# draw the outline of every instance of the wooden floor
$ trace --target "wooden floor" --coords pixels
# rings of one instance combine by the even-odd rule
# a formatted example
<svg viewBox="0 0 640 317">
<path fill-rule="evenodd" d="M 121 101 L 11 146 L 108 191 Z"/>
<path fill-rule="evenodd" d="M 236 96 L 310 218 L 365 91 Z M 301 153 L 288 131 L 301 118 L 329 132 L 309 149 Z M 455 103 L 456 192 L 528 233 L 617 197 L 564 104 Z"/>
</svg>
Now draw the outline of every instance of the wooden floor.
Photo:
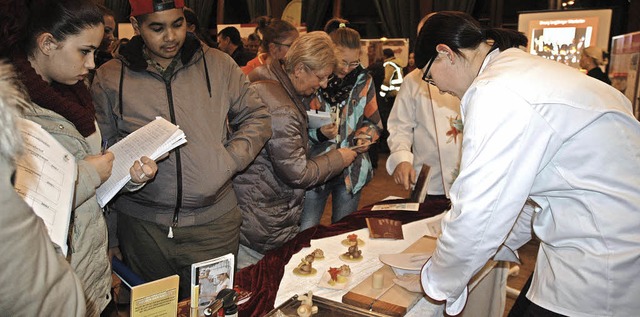
<svg viewBox="0 0 640 317">
<path fill-rule="evenodd" d="M 379 159 L 377 171 L 375 169 L 373 180 L 363 189 L 363 193 L 359 205 L 360 208 L 379 201 L 386 197 L 393 195 L 393 196 L 408 197 L 410 193 L 400 186 L 394 183 L 393 179 L 386 171 L 385 166 L 387 155 L 381 154 Z M 534 267 L 538 246 L 537 242 L 533 241 L 520 248 L 519 253 L 522 263 L 519 267 L 519 273 L 515 276 L 510 276 L 507 283 L 508 287 L 516 290 L 520 290 L 532 272 Z M 328 226 L 331 222 L 331 217 L 330 204 L 327 204 L 320 223 Z M 507 296 L 504 316 L 506 316 L 513 304 L 515 299 Z"/>
</svg>

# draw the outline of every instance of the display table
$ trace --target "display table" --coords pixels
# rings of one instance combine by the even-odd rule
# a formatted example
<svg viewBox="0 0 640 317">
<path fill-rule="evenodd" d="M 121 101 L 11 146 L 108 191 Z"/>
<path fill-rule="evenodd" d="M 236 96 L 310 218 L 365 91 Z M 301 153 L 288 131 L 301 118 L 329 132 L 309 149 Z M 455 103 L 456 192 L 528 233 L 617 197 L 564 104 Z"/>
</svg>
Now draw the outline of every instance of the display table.
<svg viewBox="0 0 640 317">
<path fill-rule="evenodd" d="M 311 289 L 314 295 L 340 302 L 344 294 L 352 287 L 358 284 L 384 265 L 377 257 L 381 254 L 392 254 L 399 253 L 421 237 L 425 232 L 430 219 L 424 219 L 403 226 L 404 240 L 370 239 L 366 228 L 350 232 L 357 234 L 364 242 L 364 246 L 360 247 L 363 254 L 363 260 L 359 262 L 344 262 L 337 256 L 348 249 L 340 243 L 349 233 L 311 241 L 311 246 L 303 249 L 292 257 L 285 267 L 284 274 L 280 284 L 275 302 L 276 307 L 294 295 Z M 470 285 L 470 293 L 468 305 L 463 316 L 502 316 L 504 309 L 504 301 L 506 288 L 506 270 L 492 261 L 480 272 L 476 276 Z M 348 264 L 352 271 L 351 279 L 347 287 L 342 290 L 330 289 L 319 286 L 318 283 L 323 273 L 327 271 L 329 267 L 338 267 L 343 264 Z M 300 263 L 300 259 L 317 248 L 324 250 L 325 254 L 325 259 L 312 263 L 319 273 L 312 277 L 301 277 L 292 273 L 294 268 Z M 443 306 L 431 303 L 423 298 L 404 316 L 442 316 Z"/>
<path fill-rule="evenodd" d="M 318 272 L 317 277 L 294 279 L 292 271 L 300 261 L 300 257 L 309 253 L 319 245 L 325 244 L 334 246 L 340 253 L 345 248 L 339 243 L 350 232 L 355 232 L 368 244 L 362 248 L 365 259 L 356 265 L 350 264 L 355 275 L 349 285 L 356 285 L 364 278 L 382 266 L 377 255 L 384 253 L 397 253 L 403 250 L 426 232 L 426 219 L 440 213 L 449 207 L 449 200 L 430 200 L 421 204 L 419 212 L 393 211 L 382 211 L 372 212 L 369 208 L 359 211 L 328 227 L 318 226 L 305 230 L 281 247 L 267 253 L 264 258 L 255 265 L 239 270 L 236 275 L 236 284 L 253 293 L 250 300 L 239 307 L 239 316 L 262 316 L 279 304 L 285 301 L 295 294 L 313 290 L 316 295 L 339 301 L 347 289 L 339 291 L 319 288 L 317 283 L 325 269 L 325 263 L 317 262 Z M 500 265 L 496 266 L 491 265 L 484 273 L 480 274 L 469 297 L 469 302 L 464 316 L 501 316 L 504 308 L 507 269 Z M 365 217 L 380 218 L 388 218 L 402 221 L 405 240 L 368 240 Z M 422 298 L 407 316 L 435 316 L 442 315 L 442 305 L 434 305 Z M 335 265 L 341 261 L 336 258 L 337 263 L 330 264 Z"/>
</svg>

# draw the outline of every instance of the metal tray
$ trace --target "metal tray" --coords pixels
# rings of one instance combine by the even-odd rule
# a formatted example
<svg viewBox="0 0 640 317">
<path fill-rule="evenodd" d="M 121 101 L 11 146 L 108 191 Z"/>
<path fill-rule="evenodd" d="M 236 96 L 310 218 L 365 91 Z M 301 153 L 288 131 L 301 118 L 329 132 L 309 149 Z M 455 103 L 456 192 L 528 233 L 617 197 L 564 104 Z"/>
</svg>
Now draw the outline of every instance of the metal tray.
<svg viewBox="0 0 640 317">
<path fill-rule="evenodd" d="M 346 304 L 317 296 L 313 296 L 313 302 L 318 308 L 318 313 L 313 315 L 313 317 L 323 317 L 346 316 L 367 316 L 388 317 L 388 315 L 381 314 L 376 312 L 370 311 Z M 287 316 L 297 317 L 296 309 L 300 306 L 300 301 L 298 301 L 298 295 L 295 295 L 283 303 L 278 307 L 269 312 L 266 316 L 278 316 L 277 311 L 279 310 Z"/>
</svg>

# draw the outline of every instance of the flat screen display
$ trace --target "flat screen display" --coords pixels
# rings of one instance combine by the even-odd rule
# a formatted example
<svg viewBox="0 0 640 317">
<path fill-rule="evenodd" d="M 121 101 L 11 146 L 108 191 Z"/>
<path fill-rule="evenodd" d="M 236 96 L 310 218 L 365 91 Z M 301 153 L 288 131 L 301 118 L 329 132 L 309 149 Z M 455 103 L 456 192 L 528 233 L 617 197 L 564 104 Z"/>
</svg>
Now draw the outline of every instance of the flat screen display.
<svg viewBox="0 0 640 317">
<path fill-rule="evenodd" d="M 560 62 L 575 68 L 579 68 L 580 53 L 583 48 L 595 45 L 608 51 L 612 12 L 611 8 L 597 10 L 579 10 L 559 11 L 529 12 L 519 14 L 518 30 L 526 35 L 529 41 L 527 47 L 529 53 Z"/>
</svg>

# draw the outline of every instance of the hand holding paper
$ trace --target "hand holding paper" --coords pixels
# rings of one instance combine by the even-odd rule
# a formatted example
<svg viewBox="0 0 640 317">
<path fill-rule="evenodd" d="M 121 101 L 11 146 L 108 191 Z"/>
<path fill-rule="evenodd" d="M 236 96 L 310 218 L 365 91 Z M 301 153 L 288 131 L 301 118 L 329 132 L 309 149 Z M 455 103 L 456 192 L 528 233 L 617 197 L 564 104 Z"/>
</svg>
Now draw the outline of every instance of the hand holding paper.
<svg viewBox="0 0 640 317">
<path fill-rule="evenodd" d="M 104 207 L 125 185 L 132 177 L 131 172 L 131 163 L 145 156 L 152 160 L 160 157 L 166 153 L 187 142 L 183 131 L 179 129 L 179 127 L 158 116 L 156 119 L 139 129 L 130 134 L 119 142 L 108 148 L 115 156 L 112 173 L 111 177 L 96 190 L 97 199 L 101 207 Z M 146 171 L 142 169 L 145 163 L 144 158 L 138 170 L 134 164 L 133 171 L 135 174 L 133 180 L 142 182 L 147 181 L 155 175 L 155 171 L 158 167 L 149 166 L 152 170 L 147 169 Z M 150 161 L 146 161 L 150 164 L 155 164 Z"/>
<path fill-rule="evenodd" d="M 337 136 L 339 131 L 338 127 L 339 126 L 334 123 L 330 123 L 330 124 L 325 125 L 320 128 L 321 133 L 328 139 L 333 139 Z"/>
<path fill-rule="evenodd" d="M 155 161 L 144 155 L 139 161 L 135 161 L 133 165 L 131 166 L 130 171 L 131 180 L 135 183 L 141 184 L 150 180 L 154 178 L 156 174 L 157 170 L 157 165 Z"/>
</svg>

